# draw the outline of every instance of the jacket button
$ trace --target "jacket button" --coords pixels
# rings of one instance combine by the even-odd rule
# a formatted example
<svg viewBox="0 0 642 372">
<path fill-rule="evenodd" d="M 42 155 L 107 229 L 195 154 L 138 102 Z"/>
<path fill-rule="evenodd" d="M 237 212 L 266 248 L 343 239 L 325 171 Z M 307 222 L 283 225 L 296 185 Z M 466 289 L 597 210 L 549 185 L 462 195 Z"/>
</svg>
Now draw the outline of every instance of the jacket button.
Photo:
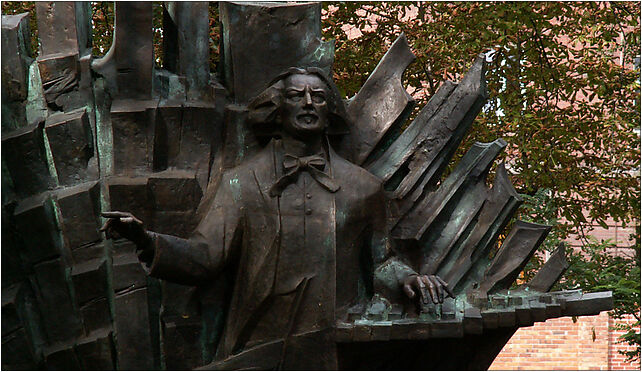
<svg viewBox="0 0 642 372">
<path fill-rule="evenodd" d="M 306 196 L 307 199 L 311 199 L 312 197 L 313 196 L 309 193 L 307 193 Z"/>
<path fill-rule="evenodd" d="M 306 216 L 307 215 L 311 215 L 312 214 L 312 210 L 311 208 L 307 208 L 305 211 Z"/>
</svg>

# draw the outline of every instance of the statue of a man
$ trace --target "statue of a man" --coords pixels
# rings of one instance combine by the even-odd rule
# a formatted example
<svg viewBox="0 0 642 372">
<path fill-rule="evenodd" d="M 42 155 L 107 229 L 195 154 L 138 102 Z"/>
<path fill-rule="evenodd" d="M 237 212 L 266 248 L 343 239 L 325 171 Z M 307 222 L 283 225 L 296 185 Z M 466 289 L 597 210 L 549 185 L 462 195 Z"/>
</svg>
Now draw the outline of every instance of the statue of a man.
<svg viewBox="0 0 642 372">
<path fill-rule="evenodd" d="M 346 314 L 348 308 L 371 297 L 378 289 L 425 301 L 442 302 L 445 291 L 450 293 L 444 282 L 436 276 L 418 275 L 414 270 L 392 255 L 386 227 L 384 198 L 381 181 L 365 170 L 338 156 L 328 144 L 327 134 L 346 126 L 345 109 L 334 84 L 318 69 L 289 69 L 249 105 L 251 121 L 258 123 L 257 131 L 274 135 L 268 145 L 252 158 L 224 173 L 215 196 L 205 216 L 188 240 L 145 230 L 142 222 L 130 214 L 122 212 L 107 212 L 102 215 L 109 218 L 103 229 L 109 238 L 115 232 L 135 243 L 142 261 L 149 275 L 182 284 L 197 285 L 217 280 L 217 274 L 227 267 L 235 271 L 233 289 L 223 335 L 212 367 L 219 369 L 337 369 L 336 343 L 333 336 L 336 320 Z"/>
</svg>

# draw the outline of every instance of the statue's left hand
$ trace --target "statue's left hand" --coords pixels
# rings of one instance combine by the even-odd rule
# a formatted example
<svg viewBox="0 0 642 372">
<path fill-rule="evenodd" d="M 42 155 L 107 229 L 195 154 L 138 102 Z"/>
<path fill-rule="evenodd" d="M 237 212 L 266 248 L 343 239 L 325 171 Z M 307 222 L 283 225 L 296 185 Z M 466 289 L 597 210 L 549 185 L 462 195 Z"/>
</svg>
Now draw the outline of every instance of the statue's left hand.
<svg viewBox="0 0 642 372">
<path fill-rule="evenodd" d="M 433 303 L 443 303 L 445 293 L 447 293 L 449 297 L 456 298 L 452 292 L 448 287 L 447 283 L 437 276 L 435 275 L 411 275 L 403 282 L 403 291 L 411 299 L 416 298 L 418 294 L 424 304 L 428 303 L 428 297 L 429 295 Z"/>
</svg>

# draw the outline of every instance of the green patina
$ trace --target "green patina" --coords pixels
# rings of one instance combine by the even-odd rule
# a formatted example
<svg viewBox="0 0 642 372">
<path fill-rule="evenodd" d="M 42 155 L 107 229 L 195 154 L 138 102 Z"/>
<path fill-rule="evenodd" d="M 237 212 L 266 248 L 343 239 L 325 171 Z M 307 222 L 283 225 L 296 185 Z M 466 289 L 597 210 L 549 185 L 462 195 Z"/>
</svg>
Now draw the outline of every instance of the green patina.
<svg viewBox="0 0 642 372">
<path fill-rule="evenodd" d="M 71 271 L 73 259 L 72 259 L 70 250 L 65 243 L 64 236 L 62 229 L 62 223 L 63 219 L 61 210 L 56 200 L 48 198 L 46 203 L 49 206 L 48 211 L 51 215 L 51 219 L 54 223 L 55 235 L 55 243 L 63 261 L 65 261 L 65 279 L 72 299 L 76 299 L 75 291 L 71 277 Z M 79 311 L 77 301 L 71 301 L 76 311 Z"/>
<path fill-rule="evenodd" d="M 111 124 L 109 116 L 106 112 L 104 101 L 104 94 L 105 84 L 104 79 L 99 78 L 95 80 L 93 89 L 96 95 L 96 108 L 95 112 L 97 147 L 98 158 L 100 166 L 100 175 L 111 175 L 113 171 L 113 142 L 112 133 L 110 129 Z"/>
<path fill-rule="evenodd" d="M 366 311 L 366 317 L 370 318 L 374 320 L 387 320 L 390 312 L 392 310 L 392 306 L 388 300 L 384 297 L 380 296 L 379 294 L 375 294 L 372 298 Z"/>
<path fill-rule="evenodd" d="M 326 42 L 321 43 L 312 54 L 312 56 L 317 62 L 321 62 L 326 58 L 333 58 L 335 50 L 334 40 Z"/>
<path fill-rule="evenodd" d="M 239 146 L 238 147 L 239 151 L 237 155 L 237 162 L 241 162 L 244 157 L 245 153 L 246 146 L 247 147 L 245 135 L 245 131 L 239 130 L 237 132 L 237 138 Z"/>
<path fill-rule="evenodd" d="M 80 313 L 79 304 L 74 300 L 76 299 L 75 290 L 71 276 L 72 264 L 71 252 L 68 249 L 64 241 L 64 237 L 62 229 L 62 213 L 58 204 L 55 200 L 49 197 L 45 202 L 48 207 L 46 209 L 49 214 L 52 221 L 53 221 L 55 233 L 54 235 L 55 239 L 55 244 L 61 256 L 61 258 L 64 263 L 64 279 L 69 292 L 72 306 L 78 317 Z"/>
<path fill-rule="evenodd" d="M 202 358 L 205 364 L 209 363 L 213 360 L 215 351 L 222 334 L 223 325 L 225 320 L 225 312 L 224 308 L 216 306 L 203 306 L 202 315 L 202 329 L 200 337 L 201 351 Z"/>
<path fill-rule="evenodd" d="M 345 224 L 346 220 L 346 215 L 345 211 L 341 210 L 337 210 L 336 213 L 336 224 L 340 226 Z"/>
<path fill-rule="evenodd" d="M 103 257 L 106 257 L 107 261 L 106 272 L 107 270 L 107 300 L 110 312 L 110 314 L 115 314 L 115 290 L 113 282 L 113 259 L 112 255 L 113 249 L 113 240 L 109 239 L 103 239 Z M 111 209 L 107 186 L 105 182 L 100 182 L 99 202 L 101 211 L 108 211 Z M 99 131 L 99 124 L 101 121 L 99 120 L 100 110 L 96 109 L 95 111 L 96 119 L 97 153 L 98 157 L 102 152 L 101 146 L 105 146 L 104 140 L 101 145 L 101 137 L 98 135 Z M 99 158 L 100 170 L 101 174 L 105 175 L 104 163 L 103 159 Z M 101 227 L 108 219 L 99 216 L 100 223 Z M 111 172 L 111 162 L 108 162 L 106 165 Z M 115 362 L 115 367 L 117 367 L 118 359 Z M 109 153 L 111 156 L 111 151 Z"/>
<path fill-rule="evenodd" d="M 334 238 L 333 234 L 328 234 L 324 242 L 324 245 L 329 248 L 333 247 L 334 245 Z"/>
<path fill-rule="evenodd" d="M 29 67 L 28 74 L 28 91 L 27 100 L 25 108 L 26 114 L 26 119 L 27 123 L 36 123 L 45 120 L 47 113 L 47 108 L 43 90 L 41 78 L 37 63 L 35 60 Z"/>
<path fill-rule="evenodd" d="M 238 178 L 231 178 L 229 182 L 232 195 L 233 199 L 237 202 L 241 200 L 241 186 Z"/>
<path fill-rule="evenodd" d="M 376 269 L 374 273 L 375 281 L 377 281 L 384 287 L 388 288 L 392 288 L 396 287 L 397 282 L 397 278 L 396 267 L 392 261 L 389 261 L 384 264 L 380 266 Z"/>
<path fill-rule="evenodd" d="M 184 100 L 185 99 L 186 91 L 185 85 L 181 81 L 177 75 L 171 75 L 169 78 L 168 97 Z"/>
<path fill-rule="evenodd" d="M 57 172 L 54 161 L 46 131 L 43 131 L 43 139 L 48 168 L 57 188 L 58 187 L 60 186 L 58 177 Z"/>
<path fill-rule="evenodd" d="M 6 162 L 2 158 L 1 165 L 1 169 L 2 191 L 3 189 L 2 196 L 2 201 L 3 205 L 7 204 L 13 197 L 14 184 L 7 167 Z"/>
<path fill-rule="evenodd" d="M 64 274 L 64 278 L 69 292 L 72 300 L 71 302 L 74 310 L 80 319 L 80 312 L 79 305 L 75 299 L 76 299 L 75 289 L 73 283 L 71 272 L 72 272 L 72 267 L 67 265 L 65 265 Z"/>
<path fill-rule="evenodd" d="M 224 79 L 228 84 L 231 88 L 232 91 L 229 93 L 233 93 L 234 86 L 232 82 L 233 78 L 232 64 L 231 61 L 230 38 L 229 27 L 224 27 L 230 25 L 229 12 L 220 12 L 220 21 L 223 27 L 221 27 L 222 33 L 222 45 L 223 49 L 224 63 L 221 64 L 223 72 Z"/>
</svg>

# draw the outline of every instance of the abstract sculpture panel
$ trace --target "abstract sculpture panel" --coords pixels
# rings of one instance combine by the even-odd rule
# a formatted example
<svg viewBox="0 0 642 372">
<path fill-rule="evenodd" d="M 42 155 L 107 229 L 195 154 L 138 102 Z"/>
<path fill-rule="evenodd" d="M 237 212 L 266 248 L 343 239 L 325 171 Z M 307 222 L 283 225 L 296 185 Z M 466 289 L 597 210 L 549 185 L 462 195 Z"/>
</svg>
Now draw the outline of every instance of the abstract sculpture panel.
<svg viewBox="0 0 642 372">
<path fill-rule="evenodd" d="M 549 227 L 516 220 L 502 242 L 498 241 L 522 201 L 500 163 L 490 187 L 485 183 L 494 162 L 507 143 L 502 140 L 474 144 L 446 177 L 441 176 L 486 99 L 483 56 L 477 59 L 461 82 L 445 82 L 405 130 L 401 130 L 415 103 L 402 86 L 401 75 L 414 58 L 405 37 L 401 34 L 356 96 L 343 101 L 330 77 L 335 45 L 321 40 L 319 3 L 221 3 L 222 74 L 209 74 L 207 3 L 166 3 L 164 19 L 164 68 L 154 68 L 150 3 L 117 3 L 113 45 L 103 58 L 91 57 L 88 3 L 45 2 L 36 4 L 41 50 L 35 59 L 27 48 L 28 15 L 2 16 L 2 173 L 2 334 L 3 368 L 86 369 L 245 369 L 486 369 L 517 328 L 555 317 L 589 315 L 612 309 L 611 292 L 549 291 L 567 267 L 562 245 L 530 283 L 514 286 L 516 277 L 546 237 Z"/>
</svg>

